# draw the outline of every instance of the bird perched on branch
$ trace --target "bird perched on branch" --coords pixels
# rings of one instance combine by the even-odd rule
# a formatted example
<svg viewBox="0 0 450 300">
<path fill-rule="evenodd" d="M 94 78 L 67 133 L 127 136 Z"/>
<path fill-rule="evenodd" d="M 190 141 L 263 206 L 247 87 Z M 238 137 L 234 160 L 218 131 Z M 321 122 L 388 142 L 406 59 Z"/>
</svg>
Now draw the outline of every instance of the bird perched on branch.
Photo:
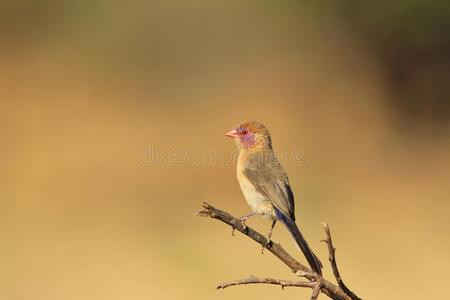
<svg viewBox="0 0 450 300">
<path fill-rule="evenodd" d="M 245 198 L 251 208 L 252 213 L 240 218 L 243 223 L 250 217 L 256 215 L 261 215 L 273 221 L 268 237 L 269 242 L 274 227 L 277 221 L 281 221 L 287 228 L 298 246 L 305 256 L 312 270 L 319 274 L 322 274 L 321 270 L 322 266 L 321 262 L 315 255 L 303 236 L 295 222 L 294 203 L 294 197 L 289 183 L 288 176 L 273 152 L 271 138 L 268 129 L 263 125 L 257 122 L 252 121 L 243 123 L 239 125 L 227 133 L 226 136 L 234 138 L 239 149 L 239 155 L 237 165 L 237 178 Z"/>
</svg>

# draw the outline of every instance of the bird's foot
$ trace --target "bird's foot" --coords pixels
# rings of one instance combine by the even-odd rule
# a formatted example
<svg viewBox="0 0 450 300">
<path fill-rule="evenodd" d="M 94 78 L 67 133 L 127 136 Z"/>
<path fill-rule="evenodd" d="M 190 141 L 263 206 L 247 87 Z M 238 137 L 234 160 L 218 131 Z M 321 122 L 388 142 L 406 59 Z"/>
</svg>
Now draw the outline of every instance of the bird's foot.
<svg viewBox="0 0 450 300">
<path fill-rule="evenodd" d="M 240 221 L 244 231 L 246 231 L 248 228 L 246 224 L 245 225 L 246 220 L 250 217 L 248 216 L 242 216 L 244 217 L 240 217 L 236 219 Z"/>
<path fill-rule="evenodd" d="M 268 249 L 272 244 L 272 241 L 270 240 L 270 236 L 267 236 L 266 239 L 267 240 L 266 243 L 263 244 L 261 250 L 261 254 L 264 254 L 264 249 Z"/>
<path fill-rule="evenodd" d="M 276 219 L 272 221 L 272 224 L 270 230 L 267 234 L 266 239 L 266 243 L 262 246 L 261 253 L 262 254 L 264 253 L 264 249 L 270 247 L 272 243 L 271 238 L 273 231 L 274 228 L 277 221 L 276 220 Z"/>
<path fill-rule="evenodd" d="M 238 221 L 240 221 L 243 228 L 243 231 L 247 231 L 248 228 L 246 224 L 245 223 L 245 222 L 249 217 L 253 215 L 252 213 L 252 215 L 248 215 L 241 217 L 237 218 Z M 232 230 L 232 234 L 234 237 L 234 234 L 236 227 L 233 226 Z"/>
</svg>

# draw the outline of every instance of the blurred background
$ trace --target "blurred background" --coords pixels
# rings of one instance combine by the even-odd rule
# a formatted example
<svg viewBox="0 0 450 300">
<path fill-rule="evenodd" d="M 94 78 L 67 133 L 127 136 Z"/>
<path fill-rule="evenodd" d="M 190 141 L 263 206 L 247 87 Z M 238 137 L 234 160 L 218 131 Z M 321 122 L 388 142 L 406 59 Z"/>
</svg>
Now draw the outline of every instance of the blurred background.
<svg viewBox="0 0 450 300">
<path fill-rule="evenodd" d="M 309 299 L 310 290 L 269 286 L 247 286 L 215 291 L 216 283 L 250 275 L 294 279 L 294 275 L 268 252 L 262 256 L 258 245 L 218 222 L 193 216 L 205 200 L 240 217 L 250 211 L 236 182 L 234 162 L 204 162 L 204 154 L 214 150 L 227 160 L 233 158 L 234 143 L 223 134 L 242 120 L 259 120 L 271 129 L 275 148 L 286 153 L 302 152 L 301 163 L 284 162 L 296 197 L 297 219 L 312 247 L 325 263 L 327 254 L 320 222 L 330 223 L 343 280 L 363 299 L 408 299 L 441 298 L 450 292 L 447 282 L 450 266 L 450 79 L 450 1 L 313 1 L 134 1 L 0 0 L 0 297 L 4 299 L 245 299 Z M 277 227 L 272 237 L 303 261 L 283 226 Z M 271 224 L 260 217 L 247 223 L 265 233 Z M 324 275 L 333 279 L 328 263 Z"/>
</svg>

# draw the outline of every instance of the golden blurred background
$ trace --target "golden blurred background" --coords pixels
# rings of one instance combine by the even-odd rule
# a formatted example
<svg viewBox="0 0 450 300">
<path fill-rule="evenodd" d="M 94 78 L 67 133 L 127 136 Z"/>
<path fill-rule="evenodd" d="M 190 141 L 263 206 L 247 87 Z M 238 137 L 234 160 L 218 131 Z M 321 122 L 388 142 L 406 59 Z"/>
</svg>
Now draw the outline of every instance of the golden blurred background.
<svg viewBox="0 0 450 300">
<path fill-rule="evenodd" d="M 0 298 L 25 300 L 74 299 L 274 299 L 309 299 L 310 291 L 291 288 L 284 291 L 274 286 L 246 286 L 217 291 L 213 288 L 219 282 L 251 275 L 296 279 L 287 268 L 268 253 L 261 255 L 259 246 L 218 222 L 193 216 L 205 200 L 240 217 L 249 211 L 235 178 L 235 165 L 228 163 L 236 146 L 223 134 L 242 120 L 259 120 L 271 129 L 275 148 L 286 153 L 302 152 L 302 162 L 285 161 L 296 198 L 298 223 L 318 255 L 326 262 L 327 253 L 320 222 L 330 223 L 343 279 L 362 299 L 403 299 L 444 298 L 450 291 L 447 282 L 450 265 L 450 156 L 450 9 L 448 3 L 433 1 L 404 1 L 368 3 L 349 0 L 334 4 L 323 1 L 172 1 L 111 1 L 1 0 L 0 5 L 0 130 L 1 134 L 0 201 Z M 285 229 L 279 224 L 272 237 L 302 260 Z M 260 217 L 247 223 L 265 233 L 270 224 Z M 224 161 L 205 162 L 204 155 L 211 152 L 223 154 Z M 332 280 L 332 272 L 326 263 L 325 275 Z"/>
</svg>

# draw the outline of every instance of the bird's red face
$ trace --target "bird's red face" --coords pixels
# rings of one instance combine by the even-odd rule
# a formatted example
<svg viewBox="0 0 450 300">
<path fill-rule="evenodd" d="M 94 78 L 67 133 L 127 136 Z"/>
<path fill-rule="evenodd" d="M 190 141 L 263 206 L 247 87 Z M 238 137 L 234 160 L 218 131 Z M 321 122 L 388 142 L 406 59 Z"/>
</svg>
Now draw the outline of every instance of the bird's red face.
<svg viewBox="0 0 450 300">
<path fill-rule="evenodd" d="M 224 135 L 231 137 L 235 139 L 239 147 L 250 148 L 256 145 L 260 142 L 266 140 L 270 141 L 270 137 L 268 131 L 262 124 L 255 122 L 247 122 L 239 125 Z"/>
<path fill-rule="evenodd" d="M 236 127 L 238 128 L 233 129 L 224 135 L 234 138 L 238 143 L 238 145 L 247 148 L 248 148 L 255 144 L 254 133 L 249 130 L 248 128 L 240 126 Z"/>
</svg>

